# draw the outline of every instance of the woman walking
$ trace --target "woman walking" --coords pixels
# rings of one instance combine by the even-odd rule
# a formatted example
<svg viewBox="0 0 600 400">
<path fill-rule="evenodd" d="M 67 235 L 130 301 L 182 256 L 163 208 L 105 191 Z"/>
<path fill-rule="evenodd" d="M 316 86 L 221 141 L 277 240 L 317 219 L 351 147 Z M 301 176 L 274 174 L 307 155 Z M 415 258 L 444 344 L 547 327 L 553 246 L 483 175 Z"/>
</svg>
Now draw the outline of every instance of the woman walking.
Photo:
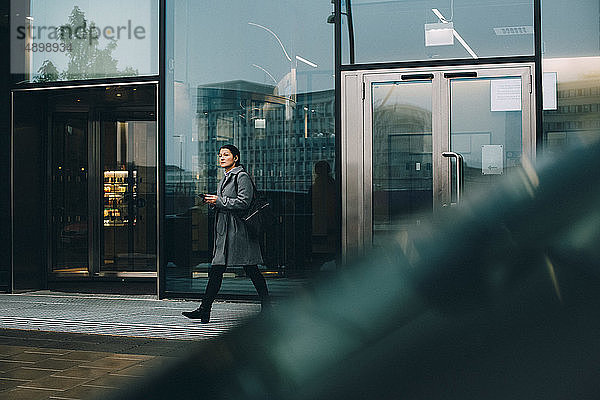
<svg viewBox="0 0 600 400">
<path fill-rule="evenodd" d="M 265 279 L 259 271 L 257 265 L 263 262 L 259 244 L 257 238 L 249 235 L 245 224 L 240 215 L 249 208 L 254 196 L 255 187 L 249 175 L 240 164 L 240 151 L 234 145 L 224 145 L 219 150 L 219 164 L 225 171 L 225 175 L 219 183 L 216 195 L 204 195 L 204 201 L 216 209 L 213 258 L 209 272 L 209 278 L 201 304 L 196 310 L 181 313 L 191 319 L 199 319 L 203 323 L 209 322 L 211 309 L 213 303 L 221 286 L 223 274 L 228 266 L 243 266 L 246 275 L 250 277 L 260 299 L 263 310 L 271 304 Z"/>
</svg>

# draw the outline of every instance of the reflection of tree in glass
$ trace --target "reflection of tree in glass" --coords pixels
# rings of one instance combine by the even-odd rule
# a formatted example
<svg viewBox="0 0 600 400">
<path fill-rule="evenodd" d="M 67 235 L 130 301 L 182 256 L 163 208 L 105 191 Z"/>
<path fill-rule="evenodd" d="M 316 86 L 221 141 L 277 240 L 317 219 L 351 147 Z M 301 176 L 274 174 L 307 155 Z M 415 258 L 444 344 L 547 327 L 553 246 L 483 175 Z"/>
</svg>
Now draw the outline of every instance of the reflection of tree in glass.
<svg viewBox="0 0 600 400">
<path fill-rule="evenodd" d="M 94 22 L 88 23 L 85 17 L 85 13 L 75 6 L 70 14 L 68 23 L 61 26 L 59 38 L 61 43 L 68 49 L 66 53 L 69 58 L 67 70 L 60 73 L 51 61 L 45 60 L 42 66 L 38 71 L 39 76 L 37 80 L 41 82 L 60 79 L 64 80 L 81 79 L 116 76 L 134 76 L 138 74 L 138 70 L 128 66 L 120 72 L 117 67 L 117 60 L 111 55 L 117 46 L 117 41 L 111 38 L 104 49 L 99 48 L 98 31 Z"/>
<path fill-rule="evenodd" d="M 54 64 L 49 60 L 45 60 L 41 66 L 38 71 L 38 75 L 36 79 L 37 82 L 47 82 L 56 81 L 60 78 L 60 73 Z"/>
</svg>

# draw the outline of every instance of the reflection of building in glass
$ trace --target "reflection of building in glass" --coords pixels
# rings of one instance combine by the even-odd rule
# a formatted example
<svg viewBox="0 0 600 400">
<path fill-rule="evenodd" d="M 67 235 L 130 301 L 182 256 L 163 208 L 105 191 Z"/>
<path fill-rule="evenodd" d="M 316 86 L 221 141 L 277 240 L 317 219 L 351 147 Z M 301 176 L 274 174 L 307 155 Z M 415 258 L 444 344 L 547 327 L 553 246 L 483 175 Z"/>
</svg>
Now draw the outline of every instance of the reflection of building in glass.
<svg viewBox="0 0 600 400">
<path fill-rule="evenodd" d="M 227 143 L 236 145 L 241 151 L 242 164 L 253 176 L 257 186 L 269 199 L 278 222 L 262 238 L 264 265 L 271 272 L 283 273 L 285 277 L 302 276 L 312 268 L 312 264 L 320 265 L 334 258 L 337 234 L 336 226 L 326 225 L 324 232 L 313 232 L 315 222 L 314 207 L 335 218 L 333 202 L 326 198 L 319 204 L 315 205 L 310 191 L 315 181 L 315 163 L 326 162 L 333 168 L 335 164 L 335 107 L 334 90 L 328 90 L 298 94 L 292 99 L 278 95 L 278 90 L 275 86 L 243 81 L 229 81 L 197 87 L 196 110 L 190 141 L 181 145 L 189 146 L 180 152 L 180 165 L 166 165 L 165 210 L 168 215 L 167 230 L 179 237 L 191 237 L 190 241 L 166 257 L 176 266 L 192 265 L 200 268 L 209 262 L 212 236 L 212 219 L 207 208 L 196 199 L 198 193 L 215 193 L 223 171 L 218 165 L 217 153 L 220 146 Z M 320 248 L 318 256 L 312 254 L 311 239 L 313 233 L 324 239 L 326 247 Z M 335 195 L 335 184 L 329 190 Z M 316 225 L 329 222 L 319 220 Z M 186 160 L 183 154 L 191 158 Z"/>
<path fill-rule="evenodd" d="M 198 150 L 192 161 L 193 169 L 192 176 L 196 176 L 199 191 L 211 191 L 215 188 L 221 172 L 217 165 L 216 155 L 220 145 L 231 142 L 240 148 L 242 155 L 242 162 L 255 178 L 260 189 L 307 192 L 311 184 L 314 164 L 320 160 L 330 161 L 331 165 L 335 165 L 334 104 L 334 90 L 298 94 L 295 103 L 281 96 L 273 95 L 276 87 L 244 81 L 233 81 L 198 87 L 197 118 L 197 136 Z"/>
<path fill-rule="evenodd" d="M 564 152 L 565 146 L 575 144 L 588 142 L 598 137 L 598 129 L 600 129 L 600 87 L 600 80 L 583 80 L 579 81 L 559 83 L 558 94 L 558 106 L 556 110 L 545 110 L 543 122 L 544 126 L 546 150 L 551 151 Z"/>
<path fill-rule="evenodd" d="M 431 111 L 420 107 L 404 105 L 391 105 L 375 108 L 373 118 L 373 132 L 377 135 L 373 141 L 373 159 L 380 161 L 373 164 L 373 171 L 375 189 L 396 189 L 409 186 L 414 189 L 429 189 L 432 176 L 432 120 Z"/>
<path fill-rule="evenodd" d="M 432 183 L 433 172 L 432 163 L 432 111 L 412 104 L 391 103 L 386 105 L 375 104 L 373 111 L 373 161 L 373 183 L 373 216 L 374 224 L 380 229 L 389 225 L 404 215 L 411 217 L 415 215 L 416 210 L 431 209 Z"/>
<path fill-rule="evenodd" d="M 182 169 L 177 166 L 167 165 L 165 169 L 165 186 L 166 200 L 165 208 L 169 213 L 173 213 L 173 210 L 185 210 L 194 205 L 193 197 L 197 192 L 197 180 L 192 171 L 187 171 Z"/>
<path fill-rule="evenodd" d="M 166 194 L 176 202 L 174 210 L 186 209 L 194 204 L 191 198 L 198 193 L 214 192 L 222 173 L 217 161 L 218 147 L 231 142 L 241 149 L 243 165 L 253 174 L 259 189 L 281 191 L 308 192 L 313 180 L 314 164 L 323 159 L 335 167 L 334 100 L 334 90 L 298 94 L 296 103 L 272 94 L 277 89 L 273 86 L 243 81 L 233 81 L 198 87 L 196 125 L 192 134 L 191 169 L 186 169 L 182 166 L 166 165 Z M 286 114 L 291 115 L 293 119 L 286 119 Z M 167 210 L 172 210 L 167 204 Z"/>
</svg>

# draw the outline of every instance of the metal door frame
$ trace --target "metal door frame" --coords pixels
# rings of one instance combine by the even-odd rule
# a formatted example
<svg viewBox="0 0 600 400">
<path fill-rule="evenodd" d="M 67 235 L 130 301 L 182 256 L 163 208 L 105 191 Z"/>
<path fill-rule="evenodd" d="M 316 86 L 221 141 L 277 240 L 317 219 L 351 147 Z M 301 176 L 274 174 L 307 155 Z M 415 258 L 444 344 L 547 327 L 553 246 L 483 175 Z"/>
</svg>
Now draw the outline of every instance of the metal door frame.
<svg viewBox="0 0 600 400">
<path fill-rule="evenodd" d="M 372 245 L 372 101 L 371 85 L 376 82 L 402 81 L 402 75 L 432 74 L 432 109 L 433 175 L 434 210 L 444 203 L 449 203 L 448 197 L 450 180 L 449 161 L 443 158 L 441 153 L 450 150 L 450 86 L 453 79 L 465 79 L 465 77 L 444 77 L 444 73 L 454 73 L 477 72 L 475 79 L 497 77 L 522 77 L 522 154 L 534 162 L 536 146 L 535 107 L 535 63 L 507 63 L 508 64 L 472 65 L 355 71 L 341 71 L 341 115 L 342 235 L 342 256 L 344 260 L 361 253 Z"/>
<path fill-rule="evenodd" d="M 94 279 L 94 272 L 99 271 L 99 252 L 100 239 L 98 235 L 98 214 L 103 212 L 97 209 L 102 199 L 102 192 L 98 192 L 98 180 L 103 181 L 99 176 L 100 154 L 99 116 L 98 111 L 103 108 L 94 105 L 83 110 L 74 109 L 70 112 L 81 112 L 87 114 L 88 121 L 87 125 L 88 133 L 87 153 L 88 161 L 88 275 L 84 280 L 88 281 Z M 156 202 L 156 227 L 157 243 L 161 223 L 159 210 L 161 199 L 160 195 L 161 169 L 159 162 L 161 157 L 160 130 L 160 119 L 162 115 L 160 112 L 159 82 L 154 76 L 146 80 L 127 82 L 108 82 L 73 85 L 62 85 L 15 89 L 11 90 L 11 171 L 14 169 L 14 129 L 13 124 L 14 92 L 28 92 L 64 90 L 95 89 L 109 86 L 113 87 L 146 85 L 154 87 L 154 101 L 155 105 L 152 110 L 156 117 Z M 51 175 L 50 171 L 52 156 L 52 130 L 50 117 L 46 137 L 46 165 L 47 169 L 45 182 L 46 186 L 46 205 L 47 219 L 45 223 L 47 232 L 51 232 L 52 223 L 51 219 L 52 189 Z M 51 273 L 53 264 L 52 243 L 52 238 L 50 234 L 44 239 L 47 250 L 44 272 L 46 283 Z M 11 237 L 14 236 L 13 227 L 14 212 L 13 205 L 14 180 L 11 172 Z M 11 291 L 14 290 L 14 258 L 12 254 L 15 245 L 11 243 Z M 157 293 L 159 293 L 159 263 L 158 258 L 159 246 L 157 246 L 156 272 L 152 278 L 156 280 Z"/>
</svg>

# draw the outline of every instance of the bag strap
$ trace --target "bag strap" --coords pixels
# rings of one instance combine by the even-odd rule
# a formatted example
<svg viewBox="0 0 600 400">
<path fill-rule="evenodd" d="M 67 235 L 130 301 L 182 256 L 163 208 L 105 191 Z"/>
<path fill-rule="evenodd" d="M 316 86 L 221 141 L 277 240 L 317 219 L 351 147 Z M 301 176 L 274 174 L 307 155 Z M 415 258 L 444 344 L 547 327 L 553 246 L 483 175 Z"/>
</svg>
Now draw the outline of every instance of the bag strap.
<svg viewBox="0 0 600 400">
<path fill-rule="evenodd" d="M 238 193 L 238 185 L 237 178 L 239 173 L 237 174 L 235 174 L 234 178 L 234 182 L 236 193 L 236 197 Z"/>
<path fill-rule="evenodd" d="M 253 188 L 254 193 L 253 194 L 253 200 L 258 197 L 258 191 L 255 183 L 253 179 L 249 173 L 243 167 L 242 171 L 239 172 L 235 174 L 234 181 L 236 191 L 236 195 L 237 195 L 238 189 L 238 184 L 237 180 L 239 173 L 243 172 L 247 172 L 246 173 L 251 181 Z"/>
</svg>

